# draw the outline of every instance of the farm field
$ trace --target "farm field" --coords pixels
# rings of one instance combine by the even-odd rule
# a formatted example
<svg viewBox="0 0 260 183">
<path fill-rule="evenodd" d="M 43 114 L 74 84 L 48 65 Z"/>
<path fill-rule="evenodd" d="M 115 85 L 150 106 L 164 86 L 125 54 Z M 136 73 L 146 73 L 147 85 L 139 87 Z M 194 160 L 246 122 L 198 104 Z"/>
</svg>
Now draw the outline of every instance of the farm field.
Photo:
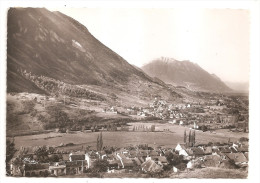
<svg viewBox="0 0 260 183">
<path fill-rule="evenodd" d="M 184 129 L 188 134 L 189 128 L 181 126 L 176 125 L 153 123 L 143 123 L 139 122 L 137 123 L 129 123 L 130 127 L 128 132 L 124 131 L 103 131 L 103 142 L 104 146 L 111 146 L 124 147 L 128 145 L 147 144 L 156 146 L 171 147 L 175 147 L 179 143 L 183 143 L 183 139 Z M 28 146 L 43 146 L 41 145 L 57 146 L 61 144 L 65 145 L 72 142 L 75 146 L 63 147 L 69 149 L 75 149 L 80 148 L 83 146 L 89 146 L 95 149 L 96 145 L 96 141 L 97 137 L 100 132 L 85 132 L 63 133 L 59 133 L 51 132 L 51 133 L 32 135 L 15 137 L 15 142 L 16 148 L 19 148 L 25 144 Z M 208 132 L 196 131 L 196 142 L 200 143 L 217 142 L 227 142 L 227 133 L 231 141 L 235 141 L 242 137 L 248 137 L 248 133 L 237 133 L 221 130 L 220 132 L 212 133 Z M 133 126 L 137 127 L 143 125 L 149 127 L 154 124 L 156 132 L 152 132 L 132 131 Z M 164 129 L 169 129 L 169 131 L 164 131 Z"/>
<path fill-rule="evenodd" d="M 188 171 L 177 173 L 175 173 L 171 174 L 170 178 L 200 178 L 220 179 L 246 179 L 247 177 L 247 172 L 242 170 L 234 169 L 227 169 L 212 167 L 207 167 L 209 168 L 197 169 L 196 169 L 192 171 Z"/>
</svg>

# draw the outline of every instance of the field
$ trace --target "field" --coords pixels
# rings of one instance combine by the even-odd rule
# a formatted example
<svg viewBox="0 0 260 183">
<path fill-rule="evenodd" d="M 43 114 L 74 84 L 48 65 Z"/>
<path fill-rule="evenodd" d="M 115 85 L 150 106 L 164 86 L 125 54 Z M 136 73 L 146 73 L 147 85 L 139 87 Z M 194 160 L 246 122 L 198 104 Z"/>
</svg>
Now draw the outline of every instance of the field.
<svg viewBox="0 0 260 183">
<path fill-rule="evenodd" d="M 209 168 L 197 169 L 196 169 L 192 171 L 188 171 L 177 173 L 175 173 L 171 174 L 170 178 L 181 178 L 179 179 L 185 178 L 183 179 L 190 178 L 198 178 L 219 179 L 243 179 L 247 178 L 247 172 L 242 170 L 234 169 L 227 169 L 212 167 L 207 167 Z"/>
<path fill-rule="evenodd" d="M 183 143 L 183 136 L 185 129 L 188 135 L 189 128 L 181 126 L 175 125 L 155 123 L 144 123 L 139 122 L 137 123 L 129 123 L 130 127 L 128 132 L 124 131 L 117 131 L 113 132 L 109 131 L 103 131 L 103 142 L 104 146 L 111 146 L 124 147 L 128 145 L 147 144 L 154 146 L 175 147 L 179 143 Z M 63 133 L 59 133 L 51 132 L 51 133 L 32 135 L 15 137 L 15 142 L 16 148 L 20 148 L 22 146 L 40 146 L 44 145 L 55 146 L 62 144 L 67 145 L 65 144 L 72 143 L 76 145 L 71 146 L 64 148 L 68 150 L 75 149 L 79 149 L 83 146 L 89 146 L 94 150 L 96 146 L 96 141 L 97 137 L 100 132 L 85 132 Z M 227 142 L 229 137 L 231 141 L 235 141 L 242 137 L 246 137 L 249 135 L 245 133 L 237 133 L 225 131 L 221 130 L 220 132 L 212 133 L 208 132 L 196 131 L 196 142 L 200 143 L 217 142 Z M 149 127 L 154 124 L 155 126 L 155 132 L 132 131 L 133 126 L 137 127 L 143 125 Z M 169 129 L 169 131 L 165 131 L 164 129 Z"/>
</svg>

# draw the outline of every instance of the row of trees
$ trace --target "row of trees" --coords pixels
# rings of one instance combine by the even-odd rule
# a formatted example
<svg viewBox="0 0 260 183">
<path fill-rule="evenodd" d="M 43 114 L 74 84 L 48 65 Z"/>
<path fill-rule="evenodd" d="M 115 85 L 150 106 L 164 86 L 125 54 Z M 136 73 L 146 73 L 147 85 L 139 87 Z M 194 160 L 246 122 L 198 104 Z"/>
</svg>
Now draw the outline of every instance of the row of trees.
<svg viewBox="0 0 260 183">
<path fill-rule="evenodd" d="M 155 130 L 155 125 L 151 125 L 151 127 L 146 126 L 142 125 L 140 126 L 134 126 L 132 131 L 149 131 L 154 132 Z"/>
<path fill-rule="evenodd" d="M 187 137 L 186 133 L 186 129 L 184 132 L 184 143 L 189 146 L 192 147 L 195 145 L 196 136 L 195 131 L 196 130 L 191 131 L 190 129 L 189 134 Z M 188 137 L 188 139 L 186 138 Z"/>
<path fill-rule="evenodd" d="M 54 147 L 45 146 L 45 145 L 43 146 L 36 146 L 32 149 L 33 155 L 31 154 L 29 154 L 29 149 L 25 147 L 21 146 L 21 147 L 18 152 L 17 157 L 18 158 L 22 159 L 25 157 L 30 158 L 28 159 L 34 160 L 38 162 L 44 163 L 51 162 L 55 162 L 59 161 L 63 159 L 62 155 L 57 153 Z"/>
</svg>

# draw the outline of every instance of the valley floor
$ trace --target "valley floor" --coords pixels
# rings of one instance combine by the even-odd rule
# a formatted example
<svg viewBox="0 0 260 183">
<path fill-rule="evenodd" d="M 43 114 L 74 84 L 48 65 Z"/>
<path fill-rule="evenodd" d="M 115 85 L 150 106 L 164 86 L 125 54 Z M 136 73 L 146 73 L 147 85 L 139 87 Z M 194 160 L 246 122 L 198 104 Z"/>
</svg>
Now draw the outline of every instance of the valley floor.
<svg viewBox="0 0 260 183">
<path fill-rule="evenodd" d="M 209 168 L 197 169 L 196 169 L 192 171 L 187 171 L 179 173 L 174 173 L 170 175 L 170 178 L 178 178 L 182 179 L 191 178 L 197 178 L 218 179 L 243 179 L 247 178 L 248 173 L 246 171 L 234 169 L 226 169 L 214 167 L 207 167 Z"/>
<path fill-rule="evenodd" d="M 169 147 L 175 147 L 179 143 L 183 142 L 183 134 L 184 130 L 189 130 L 189 128 L 183 126 L 157 123 L 129 123 L 133 126 L 145 125 L 150 126 L 153 124 L 156 126 L 156 132 L 128 131 L 104 131 L 103 136 L 104 146 L 112 146 L 123 147 L 127 145 L 149 144 L 158 146 Z M 96 148 L 96 138 L 100 132 L 81 132 L 77 132 L 69 133 L 58 133 L 54 132 L 42 134 L 23 136 L 19 136 L 15 137 L 15 143 L 17 150 L 22 146 L 37 146 L 41 145 L 58 146 L 61 144 L 65 145 L 69 143 L 73 143 L 73 146 L 62 147 L 62 149 L 68 150 L 73 149 L 80 149 L 84 146 L 88 146 Z M 227 130 L 221 130 L 220 132 L 216 131 L 216 133 L 205 132 L 199 131 L 196 132 L 196 142 L 200 143 L 217 142 L 228 142 L 227 135 L 233 141 L 235 141 L 242 137 L 248 137 L 248 133 L 241 133 L 230 132 Z M 163 129 L 169 129 L 169 131 L 163 131 Z"/>
</svg>

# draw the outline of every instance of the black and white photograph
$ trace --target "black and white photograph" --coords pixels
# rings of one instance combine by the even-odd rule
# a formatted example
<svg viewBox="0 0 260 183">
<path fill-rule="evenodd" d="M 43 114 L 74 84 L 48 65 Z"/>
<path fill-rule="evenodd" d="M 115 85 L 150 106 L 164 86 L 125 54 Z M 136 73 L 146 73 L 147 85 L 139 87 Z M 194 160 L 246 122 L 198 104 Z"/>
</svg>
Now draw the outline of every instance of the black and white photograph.
<svg viewBox="0 0 260 183">
<path fill-rule="evenodd" d="M 5 34 L 2 62 L 5 67 L 2 74 L 5 79 L 3 83 L 2 133 L 3 153 L 2 176 L 10 182 L 35 178 L 47 180 L 65 178 L 80 178 L 84 180 L 117 178 L 150 180 L 201 179 L 233 179 L 246 180 L 253 174 L 259 154 L 259 135 L 254 134 L 259 126 L 258 108 L 259 83 L 254 85 L 256 76 L 253 70 L 253 53 L 259 56 L 259 51 L 253 50 L 252 37 L 253 33 L 252 24 L 255 11 L 251 5 L 259 5 L 259 1 L 251 1 L 250 6 L 232 8 L 197 6 L 159 6 L 147 6 L 129 6 L 117 7 L 115 2 L 106 7 L 83 4 L 79 6 L 70 6 L 64 2 L 56 6 L 11 4 L 4 8 Z"/>
</svg>

